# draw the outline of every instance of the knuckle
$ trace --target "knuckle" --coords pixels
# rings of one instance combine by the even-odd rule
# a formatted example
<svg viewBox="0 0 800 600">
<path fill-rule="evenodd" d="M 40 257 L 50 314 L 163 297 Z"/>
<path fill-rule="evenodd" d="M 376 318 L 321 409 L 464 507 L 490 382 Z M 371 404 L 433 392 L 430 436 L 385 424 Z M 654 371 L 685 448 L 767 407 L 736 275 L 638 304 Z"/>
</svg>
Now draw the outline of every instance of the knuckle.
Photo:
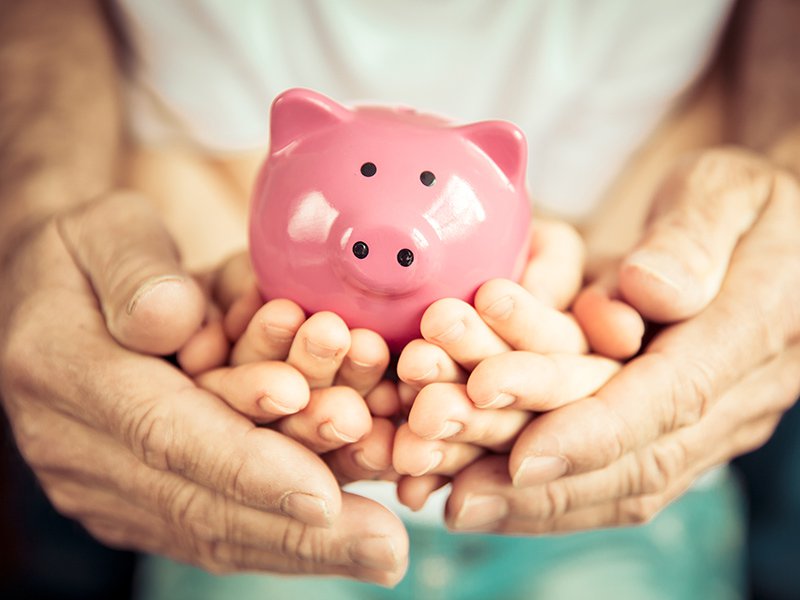
<svg viewBox="0 0 800 600">
<path fill-rule="evenodd" d="M 691 360 L 687 360 L 685 355 L 673 352 L 666 347 L 659 349 L 657 342 L 647 359 L 655 380 L 662 382 L 663 398 L 654 406 L 660 414 L 658 435 L 662 435 L 696 423 L 705 416 L 712 404 L 716 394 L 715 383 L 719 376 L 718 369 L 713 368 L 705 359 L 693 355 Z"/>
<path fill-rule="evenodd" d="M 130 411 L 122 419 L 121 429 L 123 437 L 138 458 L 148 466 L 161 470 L 171 470 L 170 457 L 170 449 L 174 447 L 176 439 L 173 420 L 167 408 L 168 402 L 149 401 L 141 404 L 137 410 Z"/>
<path fill-rule="evenodd" d="M 672 402 L 674 406 L 674 419 L 672 425 L 673 430 L 697 423 L 705 416 L 712 405 L 715 395 L 715 381 L 718 376 L 716 370 L 704 360 L 695 360 L 685 366 L 691 371 L 682 377 L 676 377 L 674 381 L 678 382 L 672 389 Z"/>
<path fill-rule="evenodd" d="M 572 507 L 572 502 L 569 494 L 562 482 L 557 481 L 548 483 L 544 487 L 544 497 L 541 506 L 541 519 L 548 521 L 561 517 L 568 513 Z"/>
<path fill-rule="evenodd" d="M 309 526 L 294 520 L 285 520 L 284 527 L 280 540 L 279 551 L 282 555 L 292 560 L 299 561 L 300 565 L 306 565 L 313 570 L 313 565 L 320 565 L 329 562 L 329 547 L 323 541 L 321 536 Z"/>
<path fill-rule="evenodd" d="M 189 539 L 194 546 L 204 555 L 208 554 L 205 544 L 212 542 L 221 536 L 215 534 L 215 525 L 218 521 L 218 512 L 209 505 L 208 498 L 198 486 L 180 484 L 162 487 L 159 492 L 158 501 L 163 513 L 176 529 Z M 222 537 L 226 537 L 223 531 Z"/>
<path fill-rule="evenodd" d="M 662 507 L 662 503 L 657 497 L 649 496 L 636 496 L 636 497 L 625 499 L 619 502 L 617 506 L 617 520 L 619 524 L 642 525 L 650 522 L 658 513 Z"/>
<path fill-rule="evenodd" d="M 639 471 L 638 484 L 633 488 L 637 494 L 658 494 L 666 492 L 681 473 L 686 461 L 685 452 L 680 444 L 656 444 L 650 448 L 638 459 Z"/>
</svg>

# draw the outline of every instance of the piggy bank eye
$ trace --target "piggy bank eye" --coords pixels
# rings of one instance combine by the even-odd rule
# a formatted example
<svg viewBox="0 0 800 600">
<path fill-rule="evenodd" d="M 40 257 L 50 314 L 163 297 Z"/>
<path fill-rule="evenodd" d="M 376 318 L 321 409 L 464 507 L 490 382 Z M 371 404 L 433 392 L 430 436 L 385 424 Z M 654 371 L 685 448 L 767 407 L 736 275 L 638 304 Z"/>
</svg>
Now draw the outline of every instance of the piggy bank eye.
<svg viewBox="0 0 800 600">
<path fill-rule="evenodd" d="M 425 186 L 430 187 L 435 183 L 436 179 L 435 175 L 429 171 L 423 171 L 420 175 L 420 180 Z"/>
<path fill-rule="evenodd" d="M 369 253 L 369 247 L 364 241 L 358 241 L 353 245 L 352 250 L 353 254 L 359 259 L 364 259 Z"/>
<path fill-rule="evenodd" d="M 377 171 L 377 168 L 375 164 L 371 162 L 366 162 L 361 166 L 360 171 L 363 176 L 367 177 L 371 177 L 375 175 Z"/>
</svg>

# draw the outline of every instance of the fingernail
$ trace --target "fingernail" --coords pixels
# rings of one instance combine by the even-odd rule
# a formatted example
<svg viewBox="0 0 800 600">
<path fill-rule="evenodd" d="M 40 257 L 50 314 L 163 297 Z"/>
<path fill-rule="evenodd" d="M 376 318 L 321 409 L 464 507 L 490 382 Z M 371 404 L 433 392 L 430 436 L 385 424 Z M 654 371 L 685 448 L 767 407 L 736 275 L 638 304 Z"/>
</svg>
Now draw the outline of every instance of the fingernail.
<svg viewBox="0 0 800 600">
<path fill-rule="evenodd" d="M 267 324 L 265 328 L 266 333 L 269 338 L 275 341 L 285 342 L 293 340 L 295 335 L 294 331 L 278 326 Z"/>
<path fill-rule="evenodd" d="M 280 503 L 281 512 L 293 518 L 313 526 L 327 527 L 331 525 L 331 520 L 326 501 L 317 496 L 301 492 L 288 492 L 282 499 Z"/>
<path fill-rule="evenodd" d="M 475 402 L 475 405 L 480 408 L 486 408 L 497 409 L 506 407 L 512 404 L 515 400 L 515 396 L 504 392 L 498 394 L 488 402 L 484 403 Z"/>
<path fill-rule="evenodd" d="M 470 494 L 466 496 L 463 504 L 454 521 L 454 527 L 457 529 L 480 529 L 485 527 L 502 519 L 508 515 L 509 509 L 508 503 L 503 497 L 495 495 L 478 495 Z"/>
<path fill-rule="evenodd" d="M 334 426 L 331 421 L 324 421 L 318 428 L 318 434 L 324 439 L 331 442 L 339 442 L 352 443 L 358 440 L 360 438 L 353 437 L 343 433 Z"/>
<path fill-rule="evenodd" d="M 440 342 L 448 344 L 456 342 L 462 338 L 466 330 L 464 322 L 460 320 L 454 323 L 446 330 L 440 334 L 434 337 L 434 339 Z"/>
<path fill-rule="evenodd" d="M 366 537 L 352 544 L 349 552 L 351 560 L 362 567 L 378 570 L 394 570 L 398 565 L 398 559 L 396 550 L 391 539 L 387 537 Z"/>
<path fill-rule="evenodd" d="M 438 432 L 433 435 L 425 436 L 425 439 L 433 440 L 444 439 L 451 437 L 463 431 L 464 427 L 463 423 L 448 420 Z"/>
<path fill-rule="evenodd" d="M 258 400 L 258 405 L 261 410 L 269 414 L 284 415 L 294 414 L 299 411 L 299 406 L 292 406 L 281 403 L 270 396 L 266 395 Z"/>
<path fill-rule="evenodd" d="M 684 266 L 670 255 L 660 252 L 643 249 L 634 252 L 625 259 L 625 265 L 636 267 L 660 283 L 677 291 L 686 289 L 691 286 L 692 279 Z"/>
<path fill-rule="evenodd" d="M 321 360 L 327 360 L 333 358 L 339 350 L 339 348 L 332 347 L 319 344 L 306 338 L 305 342 L 306 350 L 309 355 Z"/>
<path fill-rule="evenodd" d="M 421 376 L 409 377 L 407 378 L 411 381 L 418 382 L 422 382 L 429 381 L 436 378 L 439 369 L 436 364 L 428 370 Z"/>
<path fill-rule="evenodd" d="M 360 361 L 353 360 L 352 358 L 347 358 L 353 370 L 363 372 L 367 372 L 376 367 L 375 363 L 368 363 Z"/>
<path fill-rule="evenodd" d="M 126 307 L 126 313 L 129 315 L 133 314 L 140 301 L 147 295 L 160 285 L 167 282 L 183 282 L 184 280 L 183 276 L 173 275 L 161 275 L 148 279 L 138 288 L 129 301 Z"/>
<path fill-rule="evenodd" d="M 513 299 L 509 296 L 505 296 L 494 302 L 482 312 L 492 319 L 499 320 L 503 320 L 508 318 L 513 310 L 514 304 Z"/>
<path fill-rule="evenodd" d="M 547 483 L 560 477 L 566 473 L 568 469 L 568 464 L 566 460 L 560 457 L 552 456 L 531 456 L 524 459 L 513 477 L 513 485 L 518 488 Z"/>
<path fill-rule="evenodd" d="M 379 472 L 384 470 L 389 467 L 383 467 L 370 460 L 363 449 L 359 449 L 353 453 L 353 459 L 356 464 L 360 467 L 366 470 L 371 471 Z"/>
<path fill-rule="evenodd" d="M 414 476 L 420 476 L 430 472 L 440 465 L 443 460 L 443 452 L 436 450 L 431 453 L 431 457 L 429 462 L 427 466 L 420 470 L 415 472 L 409 473 L 409 475 Z"/>
</svg>

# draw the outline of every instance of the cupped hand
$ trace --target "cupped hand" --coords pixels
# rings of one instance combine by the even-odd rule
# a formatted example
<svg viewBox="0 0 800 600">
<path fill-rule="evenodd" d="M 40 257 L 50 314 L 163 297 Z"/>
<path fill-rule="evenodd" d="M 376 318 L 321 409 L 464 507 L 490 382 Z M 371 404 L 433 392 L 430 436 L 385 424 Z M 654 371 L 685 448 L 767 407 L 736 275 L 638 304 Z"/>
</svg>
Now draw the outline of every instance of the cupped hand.
<svg viewBox="0 0 800 600">
<path fill-rule="evenodd" d="M 394 383 L 383 379 L 390 357 L 387 344 L 377 333 L 364 329 L 349 329 L 344 321 L 332 312 L 320 312 L 307 317 L 301 307 L 286 298 L 263 302 L 257 290 L 245 254 L 227 261 L 215 275 L 214 296 L 224 315 L 224 337 L 216 342 L 217 347 L 232 344 L 229 363 L 201 373 L 195 379 L 201 387 L 213 392 L 256 423 L 266 424 L 319 454 L 331 467 L 340 483 L 363 479 L 395 478 L 391 467 L 391 450 L 395 427 L 392 418 L 399 413 L 399 401 Z M 202 346 L 208 356 L 210 335 L 202 333 L 189 342 L 191 346 L 203 337 Z M 196 349 L 183 347 L 183 357 L 203 359 L 203 353 Z M 203 362 L 191 360 L 190 371 Z"/>
<path fill-rule="evenodd" d="M 341 492 L 333 474 L 317 455 L 279 432 L 259 428 L 208 391 L 198 389 L 189 378 L 155 355 L 177 351 L 196 332 L 207 312 L 201 290 L 181 270 L 171 243 L 154 214 L 137 195 L 118 193 L 86 205 L 31 232 L 3 263 L 4 292 L 0 304 L 0 390 L 18 447 L 57 509 L 80 522 L 94 535 L 109 545 L 159 553 L 218 572 L 241 570 L 336 574 L 389 584 L 399 581 L 406 564 L 407 537 L 400 521 L 377 504 Z"/>
<path fill-rule="evenodd" d="M 800 242 L 796 231 L 800 218 L 800 188 L 793 175 L 760 158 L 740 150 L 711 150 L 679 166 L 661 188 L 649 228 L 640 244 L 622 263 L 618 276 L 622 297 L 649 319 L 669 323 L 649 344 L 642 355 L 631 361 L 595 395 L 539 416 L 520 435 L 509 457 L 491 457 L 473 465 L 457 476 L 448 505 L 448 523 L 458 529 L 524 533 L 559 531 L 646 521 L 686 489 L 701 473 L 767 441 L 783 412 L 793 404 L 800 393 Z"/>
<path fill-rule="evenodd" d="M 453 477 L 488 451 L 507 453 L 519 434 L 537 413 L 571 403 L 595 392 L 619 369 L 618 362 L 589 353 L 584 333 L 570 314 L 563 311 L 579 288 L 583 267 L 583 245 L 575 231 L 561 222 L 540 221 L 535 228 L 534 245 L 522 284 L 500 279 L 487 282 L 477 291 L 473 306 L 459 300 L 445 299 L 434 303 L 423 316 L 421 330 L 424 339 L 414 341 L 405 348 L 398 361 L 398 374 L 413 398 L 407 424 L 400 427 L 395 443 L 394 462 L 397 471 L 417 478 L 416 482 L 401 480 L 399 493 L 404 504 L 419 507 L 427 494 L 445 481 L 443 476 Z"/>
</svg>

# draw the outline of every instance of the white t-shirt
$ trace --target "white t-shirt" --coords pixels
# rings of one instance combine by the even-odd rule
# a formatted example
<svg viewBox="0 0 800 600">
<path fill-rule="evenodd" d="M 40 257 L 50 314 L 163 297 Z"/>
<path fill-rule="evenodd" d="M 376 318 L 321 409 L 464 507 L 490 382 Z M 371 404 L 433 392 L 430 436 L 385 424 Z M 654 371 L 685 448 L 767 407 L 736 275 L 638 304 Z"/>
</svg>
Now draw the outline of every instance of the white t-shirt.
<svg viewBox="0 0 800 600">
<path fill-rule="evenodd" d="M 525 131 L 529 146 L 529 188 L 541 209 L 574 221 L 588 217 L 621 167 L 706 66 L 733 0 L 395 0 L 230 0 L 121 0 L 120 6 L 134 52 L 138 57 L 129 96 L 132 131 L 145 143 L 181 142 L 195 144 L 213 155 L 250 150 L 268 145 L 268 106 L 282 90 L 296 86 L 311 87 L 343 103 L 376 102 L 407 105 L 449 116 L 459 123 L 498 118 L 513 121 Z M 382 488 L 383 501 L 397 508 L 393 485 Z M 443 494 L 425 512 L 440 519 Z"/>
<path fill-rule="evenodd" d="M 525 131 L 529 146 L 529 186 L 540 208 L 568 219 L 579 220 L 589 214 L 623 164 L 705 66 L 729 10 L 732 0 L 505 0 L 270 0 L 169 0 L 122 0 L 121 6 L 134 51 L 139 56 L 130 97 L 134 133 L 146 142 L 189 141 L 215 153 L 238 152 L 268 145 L 268 105 L 279 92 L 294 86 L 311 87 L 345 104 L 368 101 L 409 105 L 463 122 L 497 118 L 511 120 Z"/>
</svg>

